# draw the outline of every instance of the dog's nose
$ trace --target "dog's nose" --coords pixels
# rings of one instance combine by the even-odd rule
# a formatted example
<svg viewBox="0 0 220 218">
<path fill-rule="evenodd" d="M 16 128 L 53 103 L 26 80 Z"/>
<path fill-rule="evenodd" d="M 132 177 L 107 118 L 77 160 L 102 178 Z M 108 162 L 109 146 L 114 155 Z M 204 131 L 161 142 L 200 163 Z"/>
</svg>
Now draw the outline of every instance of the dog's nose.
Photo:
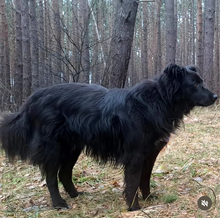
<svg viewBox="0 0 220 218">
<path fill-rule="evenodd" d="M 217 95 L 213 95 L 213 99 L 216 101 L 218 97 Z"/>
</svg>

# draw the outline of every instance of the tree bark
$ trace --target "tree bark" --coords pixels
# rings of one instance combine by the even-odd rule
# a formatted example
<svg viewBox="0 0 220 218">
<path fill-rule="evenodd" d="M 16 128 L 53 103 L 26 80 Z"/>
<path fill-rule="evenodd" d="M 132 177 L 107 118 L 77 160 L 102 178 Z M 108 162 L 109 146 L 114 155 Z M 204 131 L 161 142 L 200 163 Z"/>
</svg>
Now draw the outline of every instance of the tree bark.
<svg viewBox="0 0 220 218">
<path fill-rule="evenodd" d="M 73 48 L 73 55 L 72 60 L 74 68 L 73 71 L 72 75 L 70 79 L 70 81 L 77 82 L 79 81 L 81 63 L 80 59 L 80 55 L 81 51 L 80 46 L 80 32 L 79 17 L 78 13 L 79 15 L 78 5 L 80 0 L 74 0 L 73 2 L 72 0 L 72 5 L 73 15 L 72 20 L 73 38 L 72 42 Z"/>
<path fill-rule="evenodd" d="M 214 40 L 214 30 L 215 10 L 215 0 L 205 0 L 205 29 L 204 48 L 204 54 L 203 71 L 203 75 L 204 81 L 210 89 L 211 87 L 212 89 L 213 81 L 213 60 Z"/>
<path fill-rule="evenodd" d="M 156 35 L 156 52 L 154 64 L 154 74 L 157 75 L 162 72 L 162 59 L 161 42 L 161 18 L 160 14 L 161 8 L 161 0 L 157 0 L 156 3 L 156 24 L 157 28 Z"/>
<path fill-rule="evenodd" d="M 45 48 L 45 37 L 44 24 L 45 26 L 44 17 L 44 11 L 43 0 L 40 0 L 39 3 L 39 23 L 38 28 L 39 46 L 39 77 L 39 82 L 41 87 L 44 87 L 46 82 L 45 71 Z"/>
<path fill-rule="evenodd" d="M 203 40 L 201 39 L 203 39 L 202 35 L 203 37 L 202 30 L 202 0 L 197 0 L 197 37 L 196 42 L 197 40 L 196 47 L 196 58 L 197 56 L 196 61 L 197 59 L 196 64 L 198 68 L 199 68 L 201 73 L 203 72 Z"/>
<path fill-rule="evenodd" d="M 176 31 L 175 29 L 174 12 L 174 0 L 167 0 L 165 1 L 166 13 L 166 64 L 173 63 L 175 63 L 176 41 L 175 35 Z"/>
<path fill-rule="evenodd" d="M 219 11 L 220 13 L 219 6 L 220 8 L 219 3 L 220 2 L 216 1 L 216 5 L 215 10 L 216 8 L 215 23 L 215 43 L 214 47 L 215 47 L 214 53 L 215 51 L 214 60 L 214 74 L 215 88 L 215 92 L 219 97 L 220 91 L 220 63 L 219 65 L 220 58 L 220 54 L 219 56 L 220 49 L 219 36 L 220 38 L 219 29 Z"/>
<path fill-rule="evenodd" d="M 54 0 L 52 1 L 53 19 L 53 44 L 54 42 L 53 49 L 53 58 L 52 67 L 54 78 L 53 84 L 59 84 L 61 81 L 62 63 L 61 65 L 61 53 L 62 49 L 61 44 L 61 33 L 60 14 L 60 9 L 59 0 Z"/>
<path fill-rule="evenodd" d="M 0 7 L 0 108 L 2 111 L 3 107 L 3 103 L 4 105 L 3 98 L 3 93 L 4 91 L 3 86 L 4 82 L 5 68 L 5 57 L 4 59 L 5 54 L 5 50 L 4 35 L 4 18 L 3 20 L 4 14 L 4 4 L 5 3 L 1 2 Z"/>
<path fill-rule="evenodd" d="M 44 3 L 45 13 L 44 12 L 45 23 L 44 27 L 45 33 L 45 86 L 48 86 L 53 84 L 53 76 L 54 78 L 52 63 L 52 52 L 54 49 L 53 43 L 54 43 L 53 33 L 52 24 L 53 24 L 51 20 L 53 20 L 53 14 L 51 5 L 49 1 L 45 1 Z"/>
<path fill-rule="evenodd" d="M 143 78 L 147 78 L 149 77 L 148 66 L 148 4 L 145 2 L 143 2 L 142 5 L 142 17 L 143 21 L 142 28 L 142 33 L 141 50 L 141 57 L 142 73 L 141 77 Z"/>
<path fill-rule="evenodd" d="M 80 0 L 79 3 L 79 11 L 80 9 L 79 18 L 80 31 L 81 45 L 81 73 L 82 73 L 81 77 L 82 77 L 81 82 L 89 83 L 90 78 L 90 63 L 89 44 L 89 28 L 88 30 L 89 24 L 89 20 L 88 5 L 88 1 L 86 0 Z"/>
<path fill-rule="evenodd" d="M 15 110 L 17 110 L 22 103 L 22 99 L 23 83 L 23 72 L 22 53 L 22 37 L 21 18 L 21 0 L 16 0 L 15 3 L 16 19 L 15 23 L 16 21 L 15 41 L 16 39 L 15 48 L 15 64 L 14 83 L 14 96 Z"/>
<path fill-rule="evenodd" d="M 194 0 L 192 0 L 192 4 L 191 17 L 191 32 L 192 36 L 191 38 L 192 46 L 191 44 L 192 48 L 192 60 L 190 62 L 192 61 L 192 63 L 189 63 L 195 65 L 195 33 L 194 28 L 195 30 L 195 24 L 194 17 L 195 11 Z"/>
<path fill-rule="evenodd" d="M 36 0 L 31 0 L 30 3 L 30 33 L 31 51 L 31 64 L 32 82 L 32 91 L 35 91 L 39 86 L 39 48 L 38 35 L 38 31 L 37 33 L 38 27 L 36 17 Z"/>
<path fill-rule="evenodd" d="M 26 99 L 31 93 L 31 59 L 30 46 L 30 42 L 29 19 L 29 11 L 28 0 L 22 0 L 21 8 L 22 18 L 22 47 L 23 73 L 23 100 L 27 100 Z"/>
<path fill-rule="evenodd" d="M 137 1 L 133 0 L 127 0 L 123 1 L 119 0 L 115 0 L 114 3 L 115 16 L 112 37 L 110 47 L 109 55 L 106 68 L 104 72 L 104 76 L 103 78 L 102 85 L 106 87 L 124 87 L 129 63 L 134 32 L 134 29 L 137 11 L 138 5 Z"/>
<path fill-rule="evenodd" d="M 3 70 L 1 73 L 2 79 L 2 83 L 1 87 L 4 89 L 1 89 L 1 90 L 3 94 L 2 103 L 2 109 L 5 110 L 9 110 L 11 109 L 10 100 L 11 91 L 10 80 L 10 54 L 9 41 L 8 28 L 8 24 L 6 18 L 6 14 L 5 1 L 2 1 L 2 4 L 0 5 L 1 9 L 0 16 L 1 14 L 2 27 L 1 25 L 2 38 L 1 38 L 3 45 L 3 50 L 1 55 L 3 55 L 3 63 L 0 64 L 3 68 Z"/>
</svg>

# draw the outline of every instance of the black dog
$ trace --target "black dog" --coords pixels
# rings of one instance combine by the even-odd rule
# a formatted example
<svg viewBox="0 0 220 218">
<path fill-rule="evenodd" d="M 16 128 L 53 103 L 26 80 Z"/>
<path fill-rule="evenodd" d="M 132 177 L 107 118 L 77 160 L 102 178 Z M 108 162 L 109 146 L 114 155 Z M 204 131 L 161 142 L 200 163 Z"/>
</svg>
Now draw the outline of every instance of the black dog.
<svg viewBox="0 0 220 218">
<path fill-rule="evenodd" d="M 174 64 L 170 64 L 164 70 L 161 76 L 153 80 L 148 80 L 129 89 L 107 89 L 98 85 L 76 84 L 62 84 L 40 89 L 29 97 L 18 113 L 4 116 L 0 127 L 1 133 L 2 146 L 11 160 L 18 156 L 23 160 L 30 159 L 34 165 L 38 165 L 44 174 L 54 207 L 59 208 L 69 207 L 61 197 L 58 188 L 57 175 L 71 197 L 75 197 L 79 194 L 72 182 L 72 169 L 82 151 L 98 160 L 104 163 L 108 161 L 115 165 L 120 165 L 124 166 L 125 186 L 124 194 L 129 210 L 135 210 L 140 208 L 136 189 L 140 188 L 144 199 L 148 197 L 150 190 L 150 176 L 155 161 L 158 154 L 168 141 L 171 133 L 177 128 L 182 121 L 184 115 L 188 114 L 194 106 L 208 106 L 214 103 L 217 98 L 212 92 L 203 87 L 202 80 L 196 73 L 196 67 L 180 67 Z"/>
</svg>

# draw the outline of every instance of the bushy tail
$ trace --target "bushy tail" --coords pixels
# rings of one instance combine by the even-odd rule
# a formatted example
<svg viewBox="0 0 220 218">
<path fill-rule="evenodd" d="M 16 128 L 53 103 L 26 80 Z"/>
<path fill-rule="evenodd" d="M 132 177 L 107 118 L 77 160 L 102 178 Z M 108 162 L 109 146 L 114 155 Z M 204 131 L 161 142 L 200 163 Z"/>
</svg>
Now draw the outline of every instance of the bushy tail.
<svg viewBox="0 0 220 218">
<path fill-rule="evenodd" d="M 29 122 L 24 112 L 19 112 L 21 113 L 9 114 L 5 115 L 1 118 L 0 129 L 0 133 L 1 145 L 10 161 L 14 160 L 16 156 L 22 159 L 22 160 L 26 160 L 28 157 L 28 150 L 29 140 L 31 135 L 31 131 L 30 127 Z"/>
</svg>

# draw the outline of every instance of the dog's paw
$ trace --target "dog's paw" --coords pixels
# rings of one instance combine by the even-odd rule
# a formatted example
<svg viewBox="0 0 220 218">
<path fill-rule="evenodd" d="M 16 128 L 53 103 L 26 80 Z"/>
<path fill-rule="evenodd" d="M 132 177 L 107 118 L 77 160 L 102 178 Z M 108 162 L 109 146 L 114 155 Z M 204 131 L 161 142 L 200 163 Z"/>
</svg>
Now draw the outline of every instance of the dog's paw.
<svg viewBox="0 0 220 218">
<path fill-rule="evenodd" d="M 133 206 L 127 209 L 127 211 L 136 211 L 141 209 L 141 208 L 138 204 L 137 206 Z"/>
<path fill-rule="evenodd" d="M 64 199 L 62 202 L 55 203 L 54 202 L 53 207 L 58 210 L 65 209 L 70 209 L 70 207 L 66 202 Z"/>
</svg>

